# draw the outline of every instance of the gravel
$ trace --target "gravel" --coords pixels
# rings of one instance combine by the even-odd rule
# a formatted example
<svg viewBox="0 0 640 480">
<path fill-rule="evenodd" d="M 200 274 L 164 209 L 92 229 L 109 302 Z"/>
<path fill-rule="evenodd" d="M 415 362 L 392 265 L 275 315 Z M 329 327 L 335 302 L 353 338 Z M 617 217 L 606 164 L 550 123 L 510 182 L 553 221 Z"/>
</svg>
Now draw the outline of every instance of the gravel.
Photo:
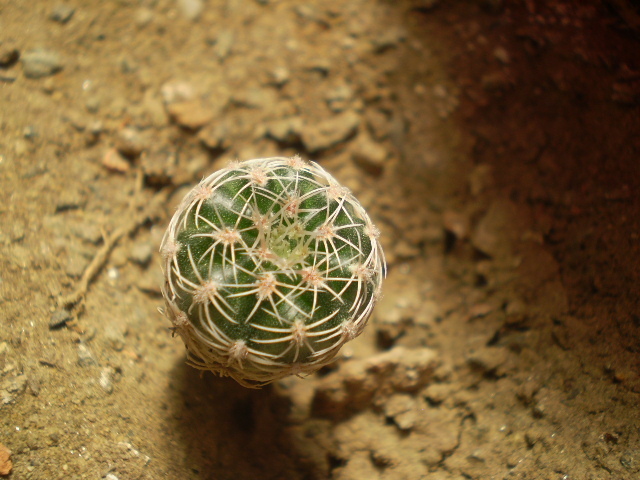
<svg viewBox="0 0 640 480">
<path fill-rule="evenodd" d="M 184 128 L 191 130 L 196 130 L 202 127 L 208 123 L 213 119 L 213 112 L 205 107 L 202 103 L 196 100 L 190 101 L 178 102 L 167 105 L 167 111 L 175 123 Z"/>
<path fill-rule="evenodd" d="M 64 68 L 64 63 L 60 54 L 55 51 L 46 49 L 35 49 L 25 52 L 22 56 L 21 60 L 23 65 L 23 73 L 28 78 L 37 79 L 56 74 Z"/>
<path fill-rule="evenodd" d="M 54 6 L 49 16 L 50 19 L 61 24 L 67 23 L 73 16 L 75 12 L 75 8 L 73 6 L 66 4 L 59 4 Z"/>
<path fill-rule="evenodd" d="M 62 327 L 66 325 L 66 323 L 73 319 L 68 310 L 64 309 L 58 309 L 51 315 L 49 323 L 49 329 L 54 330 Z"/>
<path fill-rule="evenodd" d="M 183 17 L 190 21 L 194 21 L 198 20 L 201 15 L 204 8 L 204 2 L 201 0 L 177 0 L 177 5 L 179 10 Z"/>
<path fill-rule="evenodd" d="M 77 362 L 80 367 L 89 367 L 97 365 L 97 362 L 92 353 L 86 345 L 80 343 L 77 347 Z"/>
<path fill-rule="evenodd" d="M 126 157 L 133 158 L 137 157 L 147 148 L 147 144 L 146 140 L 141 133 L 136 129 L 129 126 L 118 131 L 116 138 L 116 148 L 120 154 Z"/>
<path fill-rule="evenodd" d="M 14 46 L 10 44 L 0 44 L 0 67 L 5 68 L 10 67 L 17 62 L 20 57 L 20 53 L 18 49 Z"/>
<path fill-rule="evenodd" d="M 357 130 L 361 122 L 360 115 L 353 111 L 348 111 L 314 124 L 306 125 L 302 133 L 302 141 L 305 147 L 309 152 L 314 153 L 330 148 L 350 138 Z"/>
</svg>

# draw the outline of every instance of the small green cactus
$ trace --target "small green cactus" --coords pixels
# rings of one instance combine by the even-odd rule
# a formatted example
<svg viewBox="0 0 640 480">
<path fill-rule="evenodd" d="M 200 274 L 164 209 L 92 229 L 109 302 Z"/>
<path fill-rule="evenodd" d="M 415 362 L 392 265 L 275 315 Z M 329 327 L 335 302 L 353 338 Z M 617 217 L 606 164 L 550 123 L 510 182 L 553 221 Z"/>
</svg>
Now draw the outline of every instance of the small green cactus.
<svg viewBox="0 0 640 480">
<path fill-rule="evenodd" d="M 361 333 L 381 292 L 381 284 L 386 268 L 378 231 L 359 202 L 316 162 L 306 162 L 296 156 L 249 160 L 221 169 L 205 179 L 185 197 L 172 219 L 163 239 L 161 248 L 166 282 L 163 292 L 166 303 L 166 313 L 186 345 L 189 365 L 232 378 L 244 386 L 257 387 L 286 376 L 311 373 L 330 362 L 343 345 Z"/>
</svg>

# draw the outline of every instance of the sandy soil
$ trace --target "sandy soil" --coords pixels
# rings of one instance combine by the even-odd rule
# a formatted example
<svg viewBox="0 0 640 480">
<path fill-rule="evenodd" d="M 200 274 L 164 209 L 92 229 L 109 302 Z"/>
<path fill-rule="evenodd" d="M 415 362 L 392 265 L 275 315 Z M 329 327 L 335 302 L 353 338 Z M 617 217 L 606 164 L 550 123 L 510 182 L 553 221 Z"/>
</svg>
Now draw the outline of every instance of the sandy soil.
<svg viewBox="0 0 640 480">
<path fill-rule="evenodd" d="M 0 1 L 0 474 L 13 479 L 233 479 L 440 480 L 485 479 L 630 480 L 640 478 L 640 114 L 640 11 L 632 1 L 405 0 L 224 0 Z M 379 224 L 390 267 L 384 295 L 364 335 L 343 350 L 336 364 L 307 379 L 291 378 L 257 391 L 185 367 L 184 348 L 161 315 L 159 242 L 172 210 L 190 185 L 230 160 L 297 153 L 318 161 L 355 192 Z"/>
</svg>

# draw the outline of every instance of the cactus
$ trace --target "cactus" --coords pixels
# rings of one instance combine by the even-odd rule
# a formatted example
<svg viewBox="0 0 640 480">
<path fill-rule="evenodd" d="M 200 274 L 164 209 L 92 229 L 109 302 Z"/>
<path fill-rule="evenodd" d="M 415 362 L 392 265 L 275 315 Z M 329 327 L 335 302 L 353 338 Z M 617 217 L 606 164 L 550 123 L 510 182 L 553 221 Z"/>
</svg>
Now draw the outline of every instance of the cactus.
<svg viewBox="0 0 640 480">
<path fill-rule="evenodd" d="M 289 375 L 309 374 L 330 362 L 343 345 L 361 333 L 379 296 L 386 267 L 377 229 L 357 200 L 317 163 L 304 161 L 297 156 L 257 159 L 233 164 L 212 174 L 186 195 L 172 219 L 163 239 L 161 247 L 165 277 L 164 295 L 167 315 L 186 345 L 189 365 L 233 378 L 246 387 L 258 387 Z"/>
</svg>

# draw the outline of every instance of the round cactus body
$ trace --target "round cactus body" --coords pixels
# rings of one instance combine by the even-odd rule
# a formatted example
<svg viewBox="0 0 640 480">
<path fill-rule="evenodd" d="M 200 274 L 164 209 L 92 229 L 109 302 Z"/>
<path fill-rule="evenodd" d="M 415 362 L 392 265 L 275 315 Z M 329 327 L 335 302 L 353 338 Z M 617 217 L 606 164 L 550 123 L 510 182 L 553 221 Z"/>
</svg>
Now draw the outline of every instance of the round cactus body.
<svg viewBox="0 0 640 480">
<path fill-rule="evenodd" d="M 195 367 L 233 378 L 245 386 L 259 386 L 289 375 L 311 373 L 331 361 L 343 344 L 359 335 L 365 326 L 381 290 L 381 283 L 386 268 L 377 230 L 358 201 L 319 165 L 297 157 L 248 160 L 218 171 L 205 179 L 185 197 L 171 221 L 163 239 L 161 249 L 166 280 L 164 290 L 166 313 L 186 345 L 189 363 Z"/>
</svg>

